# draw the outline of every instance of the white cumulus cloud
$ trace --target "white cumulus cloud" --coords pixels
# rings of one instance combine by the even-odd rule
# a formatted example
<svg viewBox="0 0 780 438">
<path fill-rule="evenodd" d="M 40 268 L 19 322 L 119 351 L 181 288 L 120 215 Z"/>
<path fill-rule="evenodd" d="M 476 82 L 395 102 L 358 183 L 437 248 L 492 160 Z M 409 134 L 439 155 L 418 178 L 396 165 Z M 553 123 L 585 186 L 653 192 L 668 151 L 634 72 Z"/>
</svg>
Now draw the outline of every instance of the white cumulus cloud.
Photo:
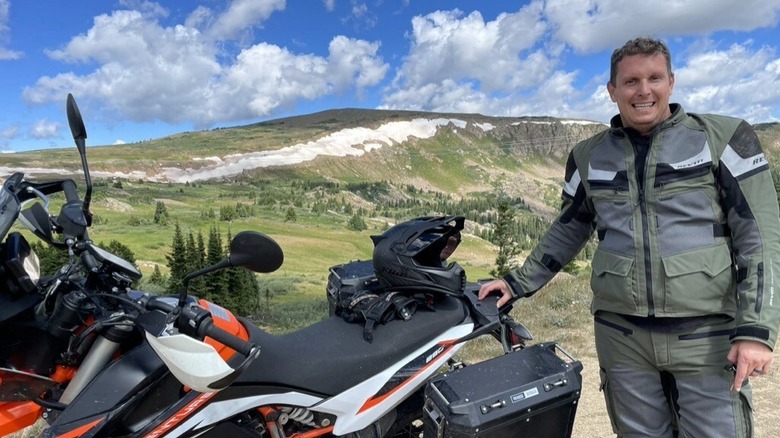
<svg viewBox="0 0 780 438">
<path fill-rule="evenodd" d="M 25 88 L 23 98 L 30 104 L 57 102 L 69 92 L 102 105 L 107 120 L 160 121 L 176 124 L 189 121 L 199 128 L 211 127 L 218 123 L 254 119 L 292 108 L 300 101 L 312 100 L 353 89 L 359 94 L 361 89 L 375 85 L 384 78 L 389 67 L 378 53 L 379 43 L 338 36 L 332 37 L 328 56 L 294 52 L 286 48 L 263 42 L 247 46 L 234 57 L 225 57 L 214 38 L 227 38 L 237 31 L 244 30 L 285 5 L 284 1 L 255 1 L 237 0 L 222 14 L 215 17 L 212 11 L 199 7 L 186 19 L 186 24 L 163 26 L 156 18 L 160 14 L 146 14 L 136 10 L 123 10 L 97 16 L 91 28 L 84 34 L 72 38 L 64 48 L 48 52 L 52 59 L 98 65 L 93 71 L 83 74 L 71 72 L 42 77 L 32 86 Z"/>
<path fill-rule="evenodd" d="M 773 110 L 780 101 L 780 87 L 768 86 L 779 82 L 777 47 L 755 47 L 749 42 L 725 48 L 707 36 L 720 31 L 747 31 L 776 26 L 780 17 L 780 3 L 755 0 L 740 2 L 713 0 L 704 7 L 696 0 L 681 0 L 665 3 L 663 7 L 641 0 L 591 0 L 586 2 L 569 0 L 533 0 L 515 12 L 504 13 L 487 22 L 479 12 L 438 11 L 413 18 L 409 52 L 386 91 L 381 108 L 476 112 L 488 115 L 544 115 L 587 118 L 606 122 L 617 110 L 605 91 L 610 51 L 636 36 L 653 36 L 672 41 L 679 37 L 694 37 L 694 42 L 687 51 L 672 54 L 677 77 L 674 101 L 683 102 L 690 111 L 722 111 L 754 121 L 771 121 L 780 118 Z M 600 54 L 603 73 L 588 77 L 566 65 L 567 58 Z"/>
<path fill-rule="evenodd" d="M 8 34 L 10 33 L 10 29 L 8 25 L 10 5 L 9 0 L 0 0 L 0 61 L 7 60 L 15 60 L 22 57 L 22 52 L 15 51 L 3 46 L 3 44 L 8 38 Z"/>
<path fill-rule="evenodd" d="M 57 122 L 54 122 L 44 119 L 36 122 L 30 129 L 30 136 L 34 138 L 41 139 L 55 138 L 59 137 L 59 129 L 61 128 L 61 124 Z"/>
</svg>

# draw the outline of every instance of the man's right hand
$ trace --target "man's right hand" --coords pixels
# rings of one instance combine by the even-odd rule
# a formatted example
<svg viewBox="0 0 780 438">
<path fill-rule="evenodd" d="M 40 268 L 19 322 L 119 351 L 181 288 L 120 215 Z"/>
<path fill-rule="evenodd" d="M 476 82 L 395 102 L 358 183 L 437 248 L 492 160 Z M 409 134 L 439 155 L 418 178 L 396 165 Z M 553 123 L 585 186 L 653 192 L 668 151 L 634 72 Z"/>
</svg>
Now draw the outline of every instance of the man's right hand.
<svg viewBox="0 0 780 438">
<path fill-rule="evenodd" d="M 499 292 L 501 296 L 496 304 L 499 309 L 513 299 L 512 293 L 507 283 L 501 279 L 496 279 L 482 285 L 478 293 L 478 297 L 481 301 L 483 299 L 492 293 Z"/>
</svg>

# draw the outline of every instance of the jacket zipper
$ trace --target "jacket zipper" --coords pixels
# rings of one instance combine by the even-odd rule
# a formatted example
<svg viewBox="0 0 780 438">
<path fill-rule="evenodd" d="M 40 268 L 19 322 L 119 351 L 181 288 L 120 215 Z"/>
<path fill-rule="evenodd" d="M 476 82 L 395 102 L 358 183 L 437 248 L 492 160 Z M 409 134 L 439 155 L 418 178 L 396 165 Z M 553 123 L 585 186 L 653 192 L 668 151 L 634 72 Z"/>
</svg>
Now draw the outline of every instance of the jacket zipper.
<svg viewBox="0 0 780 438">
<path fill-rule="evenodd" d="M 700 176 L 705 175 L 711 171 L 708 167 L 704 167 L 700 169 L 683 176 L 672 178 L 666 179 L 662 181 L 657 181 L 653 184 L 655 188 L 662 188 L 666 184 L 683 181 L 700 177 Z"/>
<path fill-rule="evenodd" d="M 638 188 L 638 203 L 640 210 L 642 221 L 643 248 L 644 262 L 644 271 L 646 290 L 646 294 L 648 309 L 648 316 L 655 316 L 653 288 L 650 247 L 650 242 L 649 223 L 645 200 L 645 183 L 647 164 L 649 157 L 652 138 L 648 139 L 640 137 L 637 141 L 641 144 L 638 146 L 630 139 L 631 144 L 634 151 L 635 161 L 635 171 Z M 644 154 L 639 149 L 639 147 L 645 147 Z"/>
<path fill-rule="evenodd" d="M 763 295 L 764 272 L 763 261 L 757 265 L 757 290 L 755 308 L 755 312 L 760 313 L 762 307 Z"/>
</svg>

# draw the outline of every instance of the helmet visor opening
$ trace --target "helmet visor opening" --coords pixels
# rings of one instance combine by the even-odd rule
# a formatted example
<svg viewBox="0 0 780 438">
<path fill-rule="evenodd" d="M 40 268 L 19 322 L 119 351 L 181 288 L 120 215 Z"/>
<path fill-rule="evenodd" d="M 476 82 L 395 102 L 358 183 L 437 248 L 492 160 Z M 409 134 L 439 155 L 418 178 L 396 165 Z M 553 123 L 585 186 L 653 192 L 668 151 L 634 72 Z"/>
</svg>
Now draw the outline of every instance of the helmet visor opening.
<svg viewBox="0 0 780 438">
<path fill-rule="evenodd" d="M 454 229 L 450 229 L 443 232 L 427 233 L 419 237 L 408 246 L 411 254 L 417 253 L 411 257 L 418 265 L 432 267 L 444 267 L 444 261 L 450 257 L 461 241 L 460 232 Z"/>
</svg>

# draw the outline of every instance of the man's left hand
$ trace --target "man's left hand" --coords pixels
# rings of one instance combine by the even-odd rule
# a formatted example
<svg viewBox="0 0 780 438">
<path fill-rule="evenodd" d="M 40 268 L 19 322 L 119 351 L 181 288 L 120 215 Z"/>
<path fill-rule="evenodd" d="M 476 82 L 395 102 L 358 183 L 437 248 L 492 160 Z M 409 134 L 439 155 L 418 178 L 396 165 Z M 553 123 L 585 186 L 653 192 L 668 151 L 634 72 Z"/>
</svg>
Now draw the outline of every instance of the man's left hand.
<svg viewBox="0 0 780 438">
<path fill-rule="evenodd" d="M 773 359 L 773 352 L 767 345 L 757 341 L 745 340 L 737 340 L 732 345 L 729 353 L 727 359 L 735 365 L 736 369 L 733 386 L 736 391 L 740 391 L 744 381 L 749 377 L 759 377 L 767 374 L 770 370 Z"/>
</svg>

